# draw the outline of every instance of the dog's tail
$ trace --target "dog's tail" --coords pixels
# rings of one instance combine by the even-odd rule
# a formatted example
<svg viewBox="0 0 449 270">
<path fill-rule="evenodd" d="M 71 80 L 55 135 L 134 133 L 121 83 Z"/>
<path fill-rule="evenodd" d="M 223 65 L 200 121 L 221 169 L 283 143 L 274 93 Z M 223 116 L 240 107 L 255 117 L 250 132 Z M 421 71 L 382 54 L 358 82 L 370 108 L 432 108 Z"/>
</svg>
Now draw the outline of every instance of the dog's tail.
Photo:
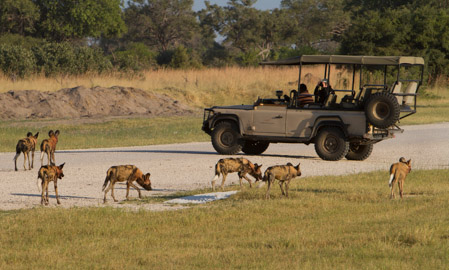
<svg viewBox="0 0 449 270">
<path fill-rule="evenodd" d="M 215 173 L 214 177 L 211 182 L 212 188 L 215 192 L 215 184 L 219 177 L 220 177 L 221 171 L 221 165 L 220 167 L 221 159 L 215 166 Z"/>
<path fill-rule="evenodd" d="M 394 182 L 396 167 L 395 169 L 394 163 L 390 168 L 390 176 L 389 183 L 389 187 L 393 187 L 392 186 L 393 180 Z"/>
<path fill-rule="evenodd" d="M 104 183 L 102 187 L 102 191 L 104 191 L 106 187 L 110 181 L 110 180 L 112 176 L 111 174 L 113 173 L 111 169 L 108 169 L 106 178 L 105 179 Z"/>
<path fill-rule="evenodd" d="M 394 174 L 390 174 L 389 185 L 390 188 L 392 185 L 392 183 L 394 179 Z"/>
<path fill-rule="evenodd" d="M 39 179 L 43 180 L 44 179 L 44 175 L 41 174 L 44 174 L 40 171 L 42 170 L 39 170 L 36 185 L 37 183 L 37 187 L 40 194 L 41 190 L 41 187 L 39 185 Z M 41 184 L 42 186 L 42 183 Z"/>
</svg>

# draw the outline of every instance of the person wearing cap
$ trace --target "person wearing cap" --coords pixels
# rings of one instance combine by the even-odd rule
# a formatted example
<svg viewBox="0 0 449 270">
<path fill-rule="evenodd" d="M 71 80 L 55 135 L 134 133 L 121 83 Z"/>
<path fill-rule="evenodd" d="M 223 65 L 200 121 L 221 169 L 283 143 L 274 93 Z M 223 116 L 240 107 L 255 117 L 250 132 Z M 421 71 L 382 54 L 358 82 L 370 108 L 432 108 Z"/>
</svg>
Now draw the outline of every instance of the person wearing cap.
<svg viewBox="0 0 449 270">
<path fill-rule="evenodd" d="M 299 107 L 303 107 L 307 104 L 313 103 L 314 102 L 313 97 L 308 91 L 307 86 L 304 84 L 300 84 L 298 98 L 297 98 L 299 106 Z"/>
<path fill-rule="evenodd" d="M 314 91 L 315 101 L 317 103 L 325 104 L 327 98 L 332 90 L 332 89 L 327 79 L 324 79 L 319 82 Z"/>
</svg>

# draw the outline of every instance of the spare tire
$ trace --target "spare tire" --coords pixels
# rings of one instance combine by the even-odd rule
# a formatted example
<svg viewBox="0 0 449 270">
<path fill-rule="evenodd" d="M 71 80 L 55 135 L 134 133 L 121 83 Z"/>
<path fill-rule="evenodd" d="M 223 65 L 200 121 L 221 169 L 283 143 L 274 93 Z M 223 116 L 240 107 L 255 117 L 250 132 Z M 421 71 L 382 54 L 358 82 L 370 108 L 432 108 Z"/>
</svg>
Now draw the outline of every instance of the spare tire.
<svg viewBox="0 0 449 270">
<path fill-rule="evenodd" d="M 399 118 L 400 112 L 400 107 L 395 96 L 387 92 L 379 92 L 372 95 L 367 102 L 365 106 L 365 114 L 369 122 L 374 126 L 378 128 L 387 128 L 391 126 L 397 122 Z"/>
</svg>

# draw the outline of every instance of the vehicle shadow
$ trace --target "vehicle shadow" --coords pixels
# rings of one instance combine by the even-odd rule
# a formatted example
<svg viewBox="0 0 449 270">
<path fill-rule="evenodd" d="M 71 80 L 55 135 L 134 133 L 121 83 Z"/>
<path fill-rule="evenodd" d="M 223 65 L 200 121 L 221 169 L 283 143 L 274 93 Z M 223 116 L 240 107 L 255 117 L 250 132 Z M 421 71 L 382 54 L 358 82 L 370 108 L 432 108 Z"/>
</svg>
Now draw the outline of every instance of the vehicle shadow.
<svg viewBox="0 0 449 270">
<path fill-rule="evenodd" d="M 218 154 L 218 153 L 210 151 L 200 151 L 180 150 L 64 150 L 60 151 L 56 151 L 56 153 L 68 154 L 79 153 L 155 153 L 174 154 L 192 154 L 211 155 Z"/>
</svg>

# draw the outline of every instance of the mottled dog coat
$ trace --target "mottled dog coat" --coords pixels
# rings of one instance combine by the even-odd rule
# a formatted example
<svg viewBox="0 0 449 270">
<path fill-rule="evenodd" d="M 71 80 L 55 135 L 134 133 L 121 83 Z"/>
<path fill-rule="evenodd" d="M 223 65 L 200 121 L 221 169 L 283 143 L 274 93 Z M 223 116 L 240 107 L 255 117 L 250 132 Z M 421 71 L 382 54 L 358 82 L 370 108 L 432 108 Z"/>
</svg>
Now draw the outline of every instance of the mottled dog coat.
<svg viewBox="0 0 449 270">
<path fill-rule="evenodd" d="M 53 181 L 54 183 L 55 193 L 56 199 L 58 204 L 60 204 L 59 196 L 58 194 L 57 181 L 58 179 L 62 179 L 64 176 L 63 172 L 63 168 L 65 163 L 62 164 L 58 166 L 52 165 L 45 165 L 40 167 L 38 174 L 38 179 L 42 179 L 41 186 L 42 186 L 41 203 L 42 204 L 48 205 L 49 202 L 48 197 L 48 188 L 49 182 Z M 44 192 L 46 193 L 44 197 Z"/>
<path fill-rule="evenodd" d="M 58 142 L 59 130 L 56 130 L 54 133 L 51 129 L 48 134 L 49 135 L 49 139 L 47 139 L 43 140 L 40 147 L 41 155 L 41 165 L 43 165 L 44 153 L 48 154 L 47 155 L 47 161 L 48 159 L 47 165 L 55 165 L 55 155 L 56 146 Z"/>
<path fill-rule="evenodd" d="M 221 187 L 223 191 L 225 181 L 228 174 L 231 173 L 237 172 L 239 177 L 240 186 L 242 187 L 242 178 L 245 178 L 249 183 L 250 187 L 252 187 L 252 183 L 250 179 L 246 176 L 248 173 L 256 179 L 256 181 L 262 180 L 262 174 L 260 168 L 263 166 L 261 165 L 251 163 L 248 159 L 242 158 L 228 158 L 224 159 L 220 159 L 217 163 L 215 167 L 215 176 L 211 182 L 213 190 L 215 190 L 215 184 L 221 174 L 223 175 Z"/>
<path fill-rule="evenodd" d="M 17 171 L 17 159 L 20 155 L 20 152 L 24 154 L 24 168 L 26 171 L 26 161 L 28 158 L 28 166 L 30 171 L 34 166 L 34 154 L 38 136 L 40 132 L 38 132 L 33 136 L 31 132 L 27 132 L 27 137 L 19 140 L 16 146 L 16 154 L 14 158 L 15 171 Z M 31 165 L 30 163 L 30 159 L 29 155 L 30 151 L 32 156 L 31 159 Z"/>
<path fill-rule="evenodd" d="M 264 174 L 263 181 L 268 182 L 268 185 L 266 194 L 266 198 L 269 199 L 269 191 L 271 186 L 275 180 L 278 180 L 282 194 L 288 197 L 288 191 L 290 180 L 297 177 L 301 176 L 300 165 L 299 162 L 297 166 L 293 166 L 290 162 L 285 165 L 278 165 L 267 168 Z M 283 184 L 285 187 L 285 193 L 284 191 Z"/>
<path fill-rule="evenodd" d="M 391 188 L 391 192 L 390 196 L 391 198 L 395 198 L 394 190 L 394 186 L 397 182 L 398 184 L 400 197 L 403 198 L 403 186 L 406 178 L 408 174 L 411 170 L 411 159 L 405 162 L 405 158 L 401 157 L 400 161 L 397 163 L 392 164 L 390 168 L 390 172 L 389 187 Z"/>
<path fill-rule="evenodd" d="M 127 188 L 126 195 L 126 199 L 128 199 L 130 185 L 137 190 L 140 198 L 141 198 L 141 193 L 138 187 L 133 184 L 134 180 L 135 181 L 146 190 L 152 190 L 150 178 L 150 172 L 144 175 L 140 169 L 133 165 L 120 165 L 118 166 L 113 166 L 108 169 L 107 174 L 103 186 L 102 191 L 104 191 L 104 204 L 106 201 L 106 196 L 110 189 L 111 191 L 111 195 L 115 202 L 117 201 L 114 195 L 114 186 L 116 182 L 122 182 L 126 181 Z M 106 186 L 110 183 L 108 187 Z"/>
</svg>

